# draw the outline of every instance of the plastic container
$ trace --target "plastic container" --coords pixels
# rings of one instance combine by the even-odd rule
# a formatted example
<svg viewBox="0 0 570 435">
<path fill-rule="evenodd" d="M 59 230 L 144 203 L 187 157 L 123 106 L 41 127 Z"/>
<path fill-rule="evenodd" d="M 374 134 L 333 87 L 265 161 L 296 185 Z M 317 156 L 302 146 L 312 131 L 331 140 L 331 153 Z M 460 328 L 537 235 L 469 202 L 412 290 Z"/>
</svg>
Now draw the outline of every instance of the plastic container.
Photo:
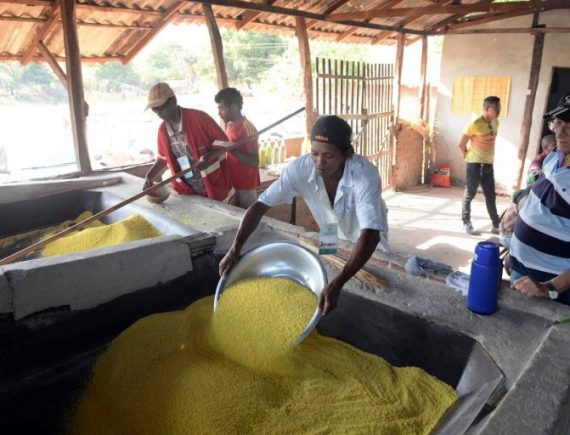
<svg viewBox="0 0 570 435">
<path fill-rule="evenodd" d="M 502 263 L 499 256 L 499 246 L 493 242 L 484 241 L 477 244 L 471 266 L 471 271 L 467 301 L 467 307 L 472 311 L 479 314 L 493 314 L 497 309 L 497 305 L 498 291 L 500 287 L 502 272 Z"/>
</svg>

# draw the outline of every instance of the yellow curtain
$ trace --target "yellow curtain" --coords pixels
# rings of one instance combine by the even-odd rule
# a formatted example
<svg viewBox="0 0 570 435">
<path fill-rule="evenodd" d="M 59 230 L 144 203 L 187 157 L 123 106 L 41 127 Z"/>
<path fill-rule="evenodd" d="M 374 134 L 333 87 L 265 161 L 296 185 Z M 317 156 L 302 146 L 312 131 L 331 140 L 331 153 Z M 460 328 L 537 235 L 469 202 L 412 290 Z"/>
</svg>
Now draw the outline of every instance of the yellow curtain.
<svg viewBox="0 0 570 435">
<path fill-rule="evenodd" d="M 495 76 L 459 76 L 454 79 L 452 98 L 452 114 L 459 115 L 473 115 L 480 114 L 482 110 L 482 104 L 485 97 L 494 95 L 500 97 L 502 109 L 501 113 L 502 117 L 507 116 L 511 81 L 511 77 Z"/>
</svg>

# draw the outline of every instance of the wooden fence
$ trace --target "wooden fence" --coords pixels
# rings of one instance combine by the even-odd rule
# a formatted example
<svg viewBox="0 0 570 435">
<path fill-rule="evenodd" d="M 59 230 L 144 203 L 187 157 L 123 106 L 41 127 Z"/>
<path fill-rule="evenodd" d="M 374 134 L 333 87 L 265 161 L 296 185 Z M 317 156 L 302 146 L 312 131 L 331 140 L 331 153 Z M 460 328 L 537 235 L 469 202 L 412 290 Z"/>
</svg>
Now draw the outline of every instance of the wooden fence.
<svg viewBox="0 0 570 435">
<path fill-rule="evenodd" d="M 390 64 L 373 64 L 361 62 L 316 58 L 315 109 L 318 116 L 332 114 L 340 116 L 350 124 L 354 133 L 354 146 L 356 153 L 366 156 L 378 168 L 384 188 L 390 186 L 393 161 L 393 125 L 394 121 L 393 94 L 394 66 Z"/>
</svg>

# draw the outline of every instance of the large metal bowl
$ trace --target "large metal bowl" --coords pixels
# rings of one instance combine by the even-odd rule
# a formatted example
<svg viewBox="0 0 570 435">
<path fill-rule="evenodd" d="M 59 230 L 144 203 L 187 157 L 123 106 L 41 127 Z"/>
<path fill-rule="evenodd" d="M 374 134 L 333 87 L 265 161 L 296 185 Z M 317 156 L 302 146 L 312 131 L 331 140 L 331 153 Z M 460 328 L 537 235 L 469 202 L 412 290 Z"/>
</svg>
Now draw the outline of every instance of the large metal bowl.
<svg viewBox="0 0 570 435">
<path fill-rule="evenodd" d="M 319 257 L 300 245 L 282 240 L 281 242 L 272 242 L 260 245 L 242 255 L 240 260 L 234 267 L 227 276 L 221 278 L 216 289 L 214 304 L 214 310 L 217 308 L 221 294 L 230 285 L 243 279 L 258 277 L 283 277 L 291 279 L 306 287 L 316 295 L 319 302 L 321 293 L 328 282 L 326 271 Z M 321 316 L 321 312 L 317 304 L 315 312 L 305 329 L 295 341 L 293 345 L 297 345 L 305 339 L 316 326 Z"/>
</svg>

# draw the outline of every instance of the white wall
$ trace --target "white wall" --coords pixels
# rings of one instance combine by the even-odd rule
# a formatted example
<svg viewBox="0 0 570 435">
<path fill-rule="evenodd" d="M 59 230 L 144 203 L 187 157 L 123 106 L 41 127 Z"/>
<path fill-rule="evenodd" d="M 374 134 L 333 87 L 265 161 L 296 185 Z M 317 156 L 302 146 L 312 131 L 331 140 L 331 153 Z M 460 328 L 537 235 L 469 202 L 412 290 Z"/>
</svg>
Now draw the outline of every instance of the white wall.
<svg viewBox="0 0 570 435">
<path fill-rule="evenodd" d="M 443 50 L 440 80 L 435 122 L 436 164 L 450 163 L 454 183 L 463 184 L 465 176 L 465 164 L 457 147 L 464 126 L 470 121 L 470 117 L 451 114 L 451 96 L 454 78 L 458 76 L 511 76 L 511 86 L 508 113 L 500 116 L 500 125 L 495 154 L 495 177 L 498 191 L 509 192 L 516 179 L 516 165 L 524 108 L 528 85 L 534 37 L 528 34 L 473 34 L 471 35 L 449 35 L 445 37 Z M 546 34 L 543 56 L 526 164 L 527 166 L 534 155 L 540 139 L 542 124 L 542 115 L 545 110 L 553 67 L 570 67 L 570 34 Z M 570 11 L 561 10 L 542 13 L 540 23 L 552 27 L 567 27 L 570 22 Z M 482 28 L 530 27 L 532 19 L 530 15 L 480 26 Z"/>
</svg>

